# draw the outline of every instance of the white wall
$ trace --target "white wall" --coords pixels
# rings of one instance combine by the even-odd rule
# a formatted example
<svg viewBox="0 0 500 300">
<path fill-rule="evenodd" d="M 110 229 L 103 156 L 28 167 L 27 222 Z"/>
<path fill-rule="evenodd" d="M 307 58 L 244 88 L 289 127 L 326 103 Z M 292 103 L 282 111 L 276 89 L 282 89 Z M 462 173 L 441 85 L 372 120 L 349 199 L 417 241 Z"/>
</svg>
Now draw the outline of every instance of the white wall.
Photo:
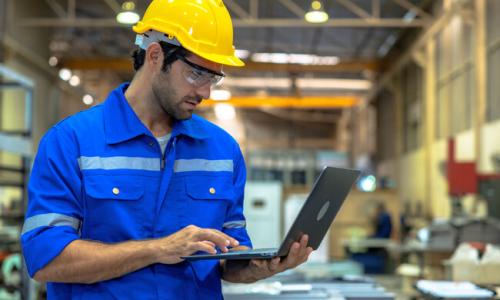
<svg viewBox="0 0 500 300">
<path fill-rule="evenodd" d="M 403 155 L 401 160 L 400 173 L 398 185 L 399 195 L 402 202 L 408 200 L 422 202 L 426 201 L 425 196 L 425 176 L 424 169 L 425 160 L 424 151 L 422 148 L 416 151 Z M 444 138 L 432 144 L 432 196 L 431 211 L 433 217 L 444 218 L 449 218 L 451 213 L 446 176 L 443 169 L 447 158 L 447 142 Z M 498 121 L 485 124 L 482 130 L 483 137 L 480 173 L 494 173 L 494 167 L 491 157 L 496 154 L 500 154 L 500 120 Z M 455 136 L 455 159 L 463 162 L 470 161 L 474 161 L 474 135 L 472 130 L 468 130 L 460 133 Z M 387 175 L 392 175 L 395 170 L 396 161 L 392 159 L 381 162 L 379 166 L 378 174 Z M 473 206 L 473 197 L 469 196 L 463 199 L 465 209 L 470 212 Z M 480 202 L 475 215 L 480 216 L 486 215 L 485 204 Z"/>
</svg>

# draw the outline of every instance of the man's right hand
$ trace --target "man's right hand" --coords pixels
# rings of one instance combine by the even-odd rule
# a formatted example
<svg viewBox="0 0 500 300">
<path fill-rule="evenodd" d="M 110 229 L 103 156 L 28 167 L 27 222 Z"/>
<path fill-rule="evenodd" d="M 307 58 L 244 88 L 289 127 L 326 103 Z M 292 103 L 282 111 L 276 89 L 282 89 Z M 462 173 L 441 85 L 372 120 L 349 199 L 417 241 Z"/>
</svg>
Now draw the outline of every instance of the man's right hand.
<svg viewBox="0 0 500 300">
<path fill-rule="evenodd" d="M 238 246 L 238 241 L 231 237 L 217 230 L 211 229 L 204 229 L 191 225 L 169 236 L 157 239 L 147 240 L 133 240 L 112 244 L 78 239 L 68 244 L 64 250 L 53 260 L 47 265 L 36 273 L 34 277 L 38 281 L 42 281 L 90 284 L 119 277 L 155 263 L 174 264 L 183 261 L 180 257 L 190 255 L 198 251 L 204 251 L 210 253 L 216 253 L 216 246 L 226 253 L 229 247 Z"/>
<path fill-rule="evenodd" d="M 202 251 L 213 254 L 217 253 L 216 248 L 217 246 L 223 252 L 227 252 L 229 247 L 235 247 L 239 245 L 239 242 L 235 239 L 226 234 L 214 229 L 204 229 L 193 225 L 189 225 L 173 234 L 163 238 L 155 240 L 150 240 L 157 256 L 158 263 L 169 264 L 174 264 L 183 261 L 181 257 L 190 255 L 198 251 Z"/>
</svg>

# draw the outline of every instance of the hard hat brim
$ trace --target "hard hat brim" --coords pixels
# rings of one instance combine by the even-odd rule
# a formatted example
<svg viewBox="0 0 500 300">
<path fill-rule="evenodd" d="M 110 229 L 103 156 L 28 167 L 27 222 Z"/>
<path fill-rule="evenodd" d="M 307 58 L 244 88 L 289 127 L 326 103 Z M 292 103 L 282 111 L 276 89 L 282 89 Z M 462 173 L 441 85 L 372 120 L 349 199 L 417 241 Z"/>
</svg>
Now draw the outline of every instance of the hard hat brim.
<svg viewBox="0 0 500 300">
<path fill-rule="evenodd" d="M 245 66 L 245 64 L 242 60 L 235 56 L 228 56 L 216 55 L 212 54 L 198 53 L 194 52 L 189 49 L 187 49 L 194 53 L 210 61 L 224 65 L 236 67 L 240 67 Z"/>
</svg>

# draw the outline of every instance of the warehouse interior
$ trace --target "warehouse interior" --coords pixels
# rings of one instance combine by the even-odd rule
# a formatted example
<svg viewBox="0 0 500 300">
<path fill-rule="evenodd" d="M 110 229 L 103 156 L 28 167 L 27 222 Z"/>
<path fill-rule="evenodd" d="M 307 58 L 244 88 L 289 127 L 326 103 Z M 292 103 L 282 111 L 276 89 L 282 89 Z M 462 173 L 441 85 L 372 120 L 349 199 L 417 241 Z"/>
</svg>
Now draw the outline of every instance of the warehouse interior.
<svg viewBox="0 0 500 300">
<path fill-rule="evenodd" d="M 224 0 L 233 22 L 236 53 L 246 64 L 244 68 L 224 67 L 226 77 L 197 108 L 196 113 L 228 131 L 239 144 L 246 162 L 247 176 L 244 207 L 248 231 L 254 247 L 278 247 L 324 166 L 358 169 L 361 173 L 319 248 L 304 265 L 252 284 L 223 284 L 224 299 L 493 299 L 500 288 L 500 87 L 500 0 Z M 143 15 L 150 1 L 96 0 L 0 0 L 0 267 L 0 299 L 46 299 L 44 284 L 29 278 L 26 274 L 19 241 L 28 201 L 27 187 L 33 162 L 40 140 L 50 127 L 69 116 L 101 104 L 120 83 L 130 81 L 134 74 L 131 57 L 136 36 L 131 27 L 138 19 L 127 22 L 118 18 L 123 11 Z M 379 233 L 381 216 L 389 216 L 389 232 Z M 310 19 L 312 11 L 318 14 L 326 19 Z"/>
</svg>

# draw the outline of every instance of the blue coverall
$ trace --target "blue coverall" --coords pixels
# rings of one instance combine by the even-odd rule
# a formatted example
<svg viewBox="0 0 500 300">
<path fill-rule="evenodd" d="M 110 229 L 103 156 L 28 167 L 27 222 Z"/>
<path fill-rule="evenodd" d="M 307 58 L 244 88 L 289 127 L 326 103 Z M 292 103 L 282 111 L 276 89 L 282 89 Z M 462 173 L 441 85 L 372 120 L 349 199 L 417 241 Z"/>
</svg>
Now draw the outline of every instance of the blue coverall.
<svg viewBox="0 0 500 300">
<path fill-rule="evenodd" d="M 201 227 L 218 229 L 235 238 L 243 245 L 252 247 L 246 231 L 243 210 L 243 194 L 246 175 L 244 160 L 237 142 L 221 128 L 195 115 L 191 119 L 175 122 L 164 156 L 156 139 L 135 114 L 123 95 L 129 84 L 124 84 L 111 92 L 104 103 L 65 119 L 51 128 L 41 140 L 29 183 L 29 202 L 21 237 L 22 247 L 29 274 L 32 276 L 59 255 L 68 244 L 77 239 L 91 240 L 109 243 L 157 238 L 168 236 L 191 224 Z M 221 299 L 221 273 L 218 260 L 184 262 L 173 265 L 154 264 L 118 278 L 92 284 L 47 283 L 48 299 Z"/>
</svg>

